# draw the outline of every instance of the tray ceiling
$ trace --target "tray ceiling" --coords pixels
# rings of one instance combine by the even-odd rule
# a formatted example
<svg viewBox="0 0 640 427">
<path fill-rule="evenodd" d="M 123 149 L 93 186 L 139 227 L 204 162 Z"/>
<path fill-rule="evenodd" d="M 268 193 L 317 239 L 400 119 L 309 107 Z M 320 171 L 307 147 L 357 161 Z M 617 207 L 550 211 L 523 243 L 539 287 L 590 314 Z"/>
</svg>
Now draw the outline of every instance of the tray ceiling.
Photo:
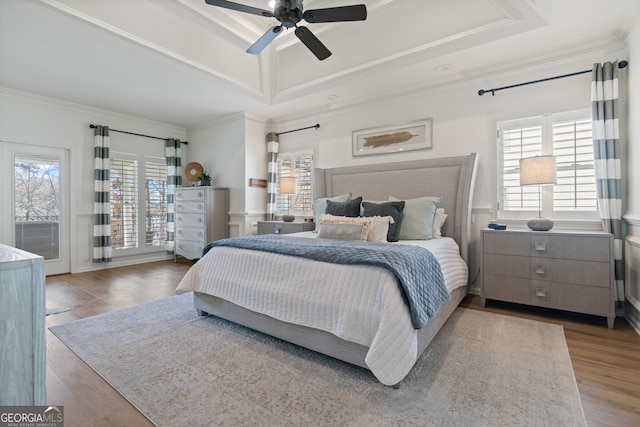
<svg viewBox="0 0 640 427">
<path fill-rule="evenodd" d="M 570 21 L 566 4 L 584 4 L 583 0 L 428 0 L 304 0 L 305 10 L 361 3 L 368 5 L 367 21 L 306 25 L 334 54 L 324 61 L 318 61 L 290 30 L 280 36 L 259 55 L 246 54 L 245 50 L 277 21 L 208 5 L 202 0 L 123 0 L 101 1 L 73 0 L 0 1 L 0 39 L 0 86 L 186 126 L 222 115 L 243 111 L 274 118 L 320 108 L 332 101 L 363 100 L 413 87 L 427 87 L 463 74 L 470 74 L 515 59 L 522 60 L 528 55 L 540 55 L 551 48 L 544 39 L 563 35 L 561 45 L 571 46 L 586 40 L 580 24 Z M 610 37 L 618 36 L 639 8 L 635 0 L 619 0 L 619 7 L 605 14 L 604 26 L 590 40 L 603 35 Z M 237 0 L 244 4 L 267 9 L 267 0 Z M 582 20 L 597 18 L 587 10 Z M 529 47 L 525 52 L 518 44 L 519 39 Z M 492 55 L 483 54 L 490 46 Z"/>
</svg>

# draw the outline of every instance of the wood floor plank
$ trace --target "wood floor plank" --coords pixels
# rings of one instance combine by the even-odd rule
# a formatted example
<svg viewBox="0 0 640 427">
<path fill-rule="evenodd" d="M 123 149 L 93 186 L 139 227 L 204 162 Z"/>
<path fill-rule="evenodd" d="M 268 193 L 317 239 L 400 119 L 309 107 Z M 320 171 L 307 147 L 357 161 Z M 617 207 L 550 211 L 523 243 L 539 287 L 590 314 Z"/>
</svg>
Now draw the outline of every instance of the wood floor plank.
<svg viewBox="0 0 640 427">
<path fill-rule="evenodd" d="M 563 325 L 565 335 L 588 425 L 592 427 L 640 427 L 640 337 L 623 318 L 616 319 L 614 330 L 608 330 L 604 318 L 491 301 L 482 308 L 479 296 L 468 296 L 460 305 L 469 308 Z M 77 274 L 71 274 L 48 277 L 46 291 L 47 307 L 72 307 L 71 311 L 47 317 L 47 326 L 65 323 L 104 312 L 129 307 L 175 294 L 175 288 L 193 262 L 164 261 Z M 150 426 L 150 422 L 116 391 L 52 334 L 47 332 L 47 403 L 65 406 L 65 427 L 94 425 L 99 426 Z"/>
</svg>

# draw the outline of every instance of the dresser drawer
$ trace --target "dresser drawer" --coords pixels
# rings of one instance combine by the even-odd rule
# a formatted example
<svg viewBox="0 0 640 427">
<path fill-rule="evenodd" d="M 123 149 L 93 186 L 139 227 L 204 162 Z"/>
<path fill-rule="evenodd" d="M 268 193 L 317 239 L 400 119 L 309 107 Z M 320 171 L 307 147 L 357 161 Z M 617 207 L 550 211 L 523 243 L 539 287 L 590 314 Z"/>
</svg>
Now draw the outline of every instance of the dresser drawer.
<svg viewBox="0 0 640 427">
<path fill-rule="evenodd" d="M 205 212 L 206 206 L 204 201 L 180 201 L 175 203 L 175 213 L 195 213 L 204 214 Z"/>
<path fill-rule="evenodd" d="M 205 200 L 205 190 L 201 189 L 196 189 L 191 188 L 187 189 L 176 189 L 174 195 L 175 193 L 175 202 L 183 201 L 184 200 L 201 201 Z"/>
<path fill-rule="evenodd" d="M 530 240 L 528 234 L 514 233 L 496 231 L 492 232 L 487 232 L 483 233 L 483 249 L 484 253 L 526 256 L 530 256 Z"/>
<path fill-rule="evenodd" d="M 537 235 L 533 234 L 531 237 L 531 256 L 538 257 L 558 258 L 602 262 L 610 262 L 610 239 L 605 237 L 585 236 L 575 236 L 565 235 L 561 236 L 549 235 Z"/>
<path fill-rule="evenodd" d="M 486 274 L 509 277 L 529 278 L 531 268 L 530 257 L 493 254 L 484 254 L 484 258 L 483 262 L 484 268 Z"/>
<path fill-rule="evenodd" d="M 205 245 L 203 242 L 194 242 L 181 240 L 177 239 L 175 245 L 175 253 L 184 257 L 190 259 L 200 258 Z"/>
<path fill-rule="evenodd" d="M 194 228 L 202 227 L 205 222 L 205 217 L 204 213 L 202 214 L 188 214 L 182 213 L 180 214 L 176 214 L 175 219 L 176 228 L 181 226 L 186 227 L 196 227 Z"/>
<path fill-rule="evenodd" d="M 585 287 L 578 284 L 573 284 L 553 282 L 545 282 L 534 280 L 531 283 L 532 294 L 531 298 L 534 305 L 589 314 L 605 316 L 611 314 L 610 299 L 610 289 L 603 287 Z"/>
<path fill-rule="evenodd" d="M 176 239 L 187 241 L 191 241 L 205 243 L 205 233 L 203 228 L 196 228 L 184 227 L 180 226 L 176 228 Z"/>
<path fill-rule="evenodd" d="M 531 279 L 538 280 L 578 284 L 591 287 L 601 287 L 610 288 L 610 265 L 607 263 L 559 259 L 531 257 Z"/>
</svg>

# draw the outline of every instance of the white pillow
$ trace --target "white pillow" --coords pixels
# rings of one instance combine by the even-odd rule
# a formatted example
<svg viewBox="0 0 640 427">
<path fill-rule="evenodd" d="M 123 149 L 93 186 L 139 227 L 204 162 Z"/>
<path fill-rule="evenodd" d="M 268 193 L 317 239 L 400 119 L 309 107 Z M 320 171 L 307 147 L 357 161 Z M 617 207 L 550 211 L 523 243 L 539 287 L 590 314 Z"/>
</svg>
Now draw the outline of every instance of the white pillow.
<svg viewBox="0 0 640 427">
<path fill-rule="evenodd" d="M 438 208 L 436 211 L 433 228 L 433 237 L 436 238 L 441 238 L 442 236 L 441 231 L 442 227 L 448 216 L 443 208 Z"/>
<path fill-rule="evenodd" d="M 394 221 L 391 216 L 379 217 L 381 216 L 367 217 L 350 217 L 336 216 L 328 214 L 323 214 L 320 218 L 320 224 L 328 223 L 351 224 L 367 224 L 368 231 L 366 240 L 373 242 L 387 242 L 388 225 Z"/>
<path fill-rule="evenodd" d="M 327 200 L 343 203 L 351 199 L 351 193 L 341 195 L 328 198 L 319 198 L 315 200 L 314 205 L 314 213 L 315 228 L 314 232 L 318 233 L 320 220 L 320 216 L 326 213 Z"/>
<path fill-rule="evenodd" d="M 411 199 L 405 199 L 405 206 L 398 227 L 397 235 L 399 240 L 426 240 L 434 238 L 433 233 L 434 222 L 438 205 L 441 199 L 439 196 L 428 196 Z M 401 200 L 389 195 L 389 201 L 396 201 Z"/>
</svg>

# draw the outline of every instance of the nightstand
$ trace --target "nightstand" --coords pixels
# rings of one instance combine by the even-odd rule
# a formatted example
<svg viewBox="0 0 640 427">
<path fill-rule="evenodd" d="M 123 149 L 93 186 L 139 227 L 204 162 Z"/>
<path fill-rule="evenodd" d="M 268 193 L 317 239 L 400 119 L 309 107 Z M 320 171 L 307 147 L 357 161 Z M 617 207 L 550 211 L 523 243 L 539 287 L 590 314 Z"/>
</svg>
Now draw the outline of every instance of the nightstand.
<svg viewBox="0 0 640 427">
<path fill-rule="evenodd" d="M 295 222 L 273 221 L 258 221 L 257 226 L 257 234 L 287 234 L 308 231 L 313 231 L 315 228 L 315 223 L 311 222 Z"/>
<path fill-rule="evenodd" d="M 615 317 L 613 238 L 612 234 L 601 232 L 563 232 L 554 230 L 546 232 L 523 230 L 487 230 L 481 230 L 483 280 L 481 298 L 482 306 L 489 299 L 525 304 L 607 317 L 608 327 L 613 328 Z"/>
</svg>

